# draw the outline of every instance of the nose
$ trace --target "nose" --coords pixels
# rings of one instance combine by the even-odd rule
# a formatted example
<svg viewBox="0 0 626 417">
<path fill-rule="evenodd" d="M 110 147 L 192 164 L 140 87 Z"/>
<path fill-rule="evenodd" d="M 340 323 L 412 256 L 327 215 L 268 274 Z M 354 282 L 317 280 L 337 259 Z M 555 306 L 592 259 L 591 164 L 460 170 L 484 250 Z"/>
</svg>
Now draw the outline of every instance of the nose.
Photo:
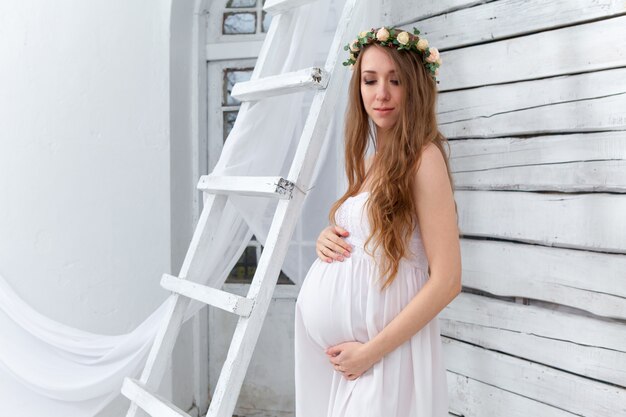
<svg viewBox="0 0 626 417">
<path fill-rule="evenodd" d="M 388 86 L 383 82 L 379 82 L 377 87 L 378 87 L 376 91 L 376 97 L 377 101 L 382 103 L 389 100 L 390 95 L 389 86 Z"/>
</svg>

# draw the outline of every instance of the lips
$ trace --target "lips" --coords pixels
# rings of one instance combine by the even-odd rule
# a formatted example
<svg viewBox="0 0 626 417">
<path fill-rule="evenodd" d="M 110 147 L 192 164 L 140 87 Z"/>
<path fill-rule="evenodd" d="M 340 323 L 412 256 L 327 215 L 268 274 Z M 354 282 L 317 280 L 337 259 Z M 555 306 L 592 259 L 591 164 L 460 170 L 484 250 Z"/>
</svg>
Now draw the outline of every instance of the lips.
<svg viewBox="0 0 626 417">
<path fill-rule="evenodd" d="M 377 108 L 373 109 L 378 113 L 382 115 L 388 114 L 394 109 L 392 108 L 380 108 L 376 109 Z"/>
</svg>

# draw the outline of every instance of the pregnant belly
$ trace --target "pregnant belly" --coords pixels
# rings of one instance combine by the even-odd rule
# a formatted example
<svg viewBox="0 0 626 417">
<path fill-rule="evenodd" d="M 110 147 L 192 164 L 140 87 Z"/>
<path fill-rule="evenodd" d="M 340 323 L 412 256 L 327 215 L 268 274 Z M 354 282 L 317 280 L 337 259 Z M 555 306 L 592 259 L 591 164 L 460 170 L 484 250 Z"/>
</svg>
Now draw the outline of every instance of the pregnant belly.
<svg viewBox="0 0 626 417">
<path fill-rule="evenodd" d="M 327 263 L 318 258 L 312 265 L 308 272 L 297 299 L 297 306 L 300 310 L 304 324 L 310 337 L 323 348 L 331 346 L 348 341 L 357 341 L 366 342 L 368 338 L 365 315 L 363 309 L 365 305 L 369 283 L 368 277 L 361 274 L 354 276 L 355 262 L 352 258 L 348 258 L 342 262 L 338 261 Z"/>
<path fill-rule="evenodd" d="M 314 261 L 306 276 L 297 300 L 297 307 L 301 313 L 304 324 L 310 337 L 323 348 L 347 341 L 367 342 L 382 330 L 411 300 L 419 291 L 428 278 L 427 270 L 421 265 L 415 266 L 406 262 L 401 262 L 396 278 L 388 288 L 381 292 L 378 270 L 371 257 L 356 252 L 343 261 L 324 262 L 318 258 Z"/>
</svg>

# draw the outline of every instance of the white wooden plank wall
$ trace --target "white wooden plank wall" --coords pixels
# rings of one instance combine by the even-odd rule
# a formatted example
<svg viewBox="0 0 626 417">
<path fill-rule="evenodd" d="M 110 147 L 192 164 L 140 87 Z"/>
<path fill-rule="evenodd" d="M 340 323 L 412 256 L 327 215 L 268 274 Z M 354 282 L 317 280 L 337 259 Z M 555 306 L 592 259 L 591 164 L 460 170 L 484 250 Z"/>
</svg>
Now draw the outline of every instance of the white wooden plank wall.
<svg viewBox="0 0 626 417">
<path fill-rule="evenodd" d="M 384 0 L 385 24 L 419 28 L 432 46 L 440 48 L 443 63 L 440 74 L 438 114 L 441 131 L 450 140 L 451 162 L 455 183 L 462 242 L 464 292 L 440 314 L 451 400 L 450 415 L 473 417 L 554 416 L 626 416 L 626 1 L 595 0 L 543 1 Z"/>
</svg>

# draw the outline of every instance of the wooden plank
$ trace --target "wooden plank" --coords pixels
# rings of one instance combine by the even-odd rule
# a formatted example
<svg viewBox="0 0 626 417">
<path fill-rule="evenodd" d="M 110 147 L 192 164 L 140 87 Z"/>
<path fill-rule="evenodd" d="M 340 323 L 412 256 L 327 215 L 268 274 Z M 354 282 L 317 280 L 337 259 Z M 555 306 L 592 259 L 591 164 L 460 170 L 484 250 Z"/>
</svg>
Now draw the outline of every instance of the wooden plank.
<svg viewBox="0 0 626 417">
<path fill-rule="evenodd" d="M 626 192 L 626 131 L 518 138 L 478 139 L 458 140 L 451 141 L 450 163 L 456 189 L 548 191 L 606 191 L 622 193 Z"/>
<path fill-rule="evenodd" d="M 623 415 L 626 411 L 626 389 L 605 383 L 592 380 L 546 366 L 451 339 L 442 337 L 446 365 L 449 370 L 504 390 L 510 391 L 526 397 L 578 415 L 591 416 L 614 416 Z"/>
<path fill-rule="evenodd" d="M 614 321 L 607 321 L 530 305 L 526 305 L 503 301 L 473 294 L 462 293 L 439 315 L 442 332 L 445 336 L 509 354 L 583 376 L 596 379 L 626 387 L 626 324 Z"/>
<path fill-rule="evenodd" d="M 587 23 L 569 27 L 454 50 L 441 53 L 442 65 L 438 79 L 440 79 L 439 91 L 451 90 L 562 75 L 601 70 L 626 66 L 626 44 L 623 40 L 624 36 L 623 29 L 626 24 L 626 15 L 595 22 Z"/>
<path fill-rule="evenodd" d="M 626 117 L 622 109 L 626 108 L 626 94 L 599 98 L 586 101 L 578 101 L 551 105 L 544 108 L 533 108 L 514 111 L 510 114 L 501 114 L 492 116 L 490 121 L 476 119 L 464 120 L 459 123 L 440 125 L 441 132 L 448 138 L 458 137 L 462 138 L 491 137 L 507 135 L 511 135 L 600 131 L 621 130 L 626 130 Z"/>
<path fill-rule="evenodd" d="M 613 192 L 622 193 L 626 192 L 626 161 L 610 161 L 583 161 L 579 162 L 557 163 L 553 165 L 533 165 L 504 168 L 492 170 L 461 172 L 454 175 L 456 185 L 458 189 L 474 190 L 513 190 L 536 191 L 581 192 Z"/>
<path fill-rule="evenodd" d="M 546 79 L 535 80 L 512 84 L 489 86 L 467 90 L 443 93 L 438 101 L 437 116 L 440 129 L 447 138 L 482 138 L 521 134 L 558 133 L 590 131 L 626 130 L 626 117 L 622 110 L 625 106 L 626 94 L 626 68 L 619 69 Z"/>
<path fill-rule="evenodd" d="M 442 93 L 438 102 L 438 121 L 441 126 L 476 118 L 491 119 L 496 116 L 526 109 L 541 108 L 549 110 L 551 105 L 598 98 L 626 93 L 626 84 L 624 80 L 626 73 L 626 68 L 620 68 L 602 71 L 571 75 L 566 75 L 552 78 L 524 81 L 514 84 L 493 85 L 473 89 Z"/>
<path fill-rule="evenodd" d="M 408 28 L 415 24 L 427 39 L 440 50 L 493 41 L 522 35 L 621 15 L 626 12 L 626 7 L 623 1 L 609 0 L 552 0 L 548 2 L 541 0 L 529 0 L 522 2 L 515 0 L 504 0 L 483 3 L 474 8 L 475 2 L 464 1 L 442 2 L 433 0 L 416 2 L 408 0 L 390 1 L 388 12 L 392 21 L 402 23 Z M 472 30 L 467 30 L 467 22 L 472 22 Z M 452 4 L 457 10 L 451 9 Z M 424 18 L 429 15 L 434 17 Z"/>
<path fill-rule="evenodd" d="M 242 101 L 251 101 L 263 99 L 271 97 L 315 89 L 325 89 L 328 82 L 329 75 L 323 68 L 312 67 L 287 73 L 264 77 L 259 79 L 236 83 L 231 92 L 231 96 Z"/>
<path fill-rule="evenodd" d="M 622 255 L 528 245 L 507 242 L 461 239 L 461 246 L 463 269 L 462 276 L 463 286 L 480 290 L 499 296 L 508 297 L 517 296 L 559 304 L 583 310 L 598 316 L 626 320 L 626 256 Z"/>
<path fill-rule="evenodd" d="M 454 193 L 458 208 L 460 231 L 465 236 L 490 237 L 544 245 L 583 249 L 616 253 L 626 253 L 626 210 L 626 195 L 617 195 L 600 193 L 588 194 L 567 194 L 535 193 L 518 191 L 473 191 L 459 190 Z"/>
<path fill-rule="evenodd" d="M 573 417 L 577 415 L 506 390 L 487 384 L 457 373 L 448 371 L 447 377 L 450 407 L 450 415 L 466 417 L 526 417 L 530 416 L 553 417 Z"/>
<path fill-rule="evenodd" d="M 171 403 L 165 398 L 153 393 L 151 393 L 146 390 L 144 385 L 137 381 L 129 378 L 125 378 L 121 391 L 127 398 L 136 403 L 146 412 L 152 416 L 157 417 L 191 417 L 191 416 Z"/>
<path fill-rule="evenodd" d="M 263 197 L 269 197 L 285 199 L 291 198 L 294 184 L 279 176 L 224 176 L 202 175 L 196 189 L 216 194 Z"/>
<path fill-rule="evenodd" d="M 164 274 L 160 283 L 164 288 L 187 297 L 238 315 L 244 317 L 248 317 L 252 310 L 254 304 L 253 300 L 203 285 L 186 280 L 183 280 L 168 274 Z"/>
<path fill-rule="evenodd" d="M 435 15 L 453 12 L 453 11 L 476 6 L 487 2 L 491 0 L 428 0 L 416 2 L 412 0 L 382 0 L 382 5 L 384 25 L 402 25 L 406 23 L 411 23 L 417 20 L 424 19 Z"/>
</svg>

